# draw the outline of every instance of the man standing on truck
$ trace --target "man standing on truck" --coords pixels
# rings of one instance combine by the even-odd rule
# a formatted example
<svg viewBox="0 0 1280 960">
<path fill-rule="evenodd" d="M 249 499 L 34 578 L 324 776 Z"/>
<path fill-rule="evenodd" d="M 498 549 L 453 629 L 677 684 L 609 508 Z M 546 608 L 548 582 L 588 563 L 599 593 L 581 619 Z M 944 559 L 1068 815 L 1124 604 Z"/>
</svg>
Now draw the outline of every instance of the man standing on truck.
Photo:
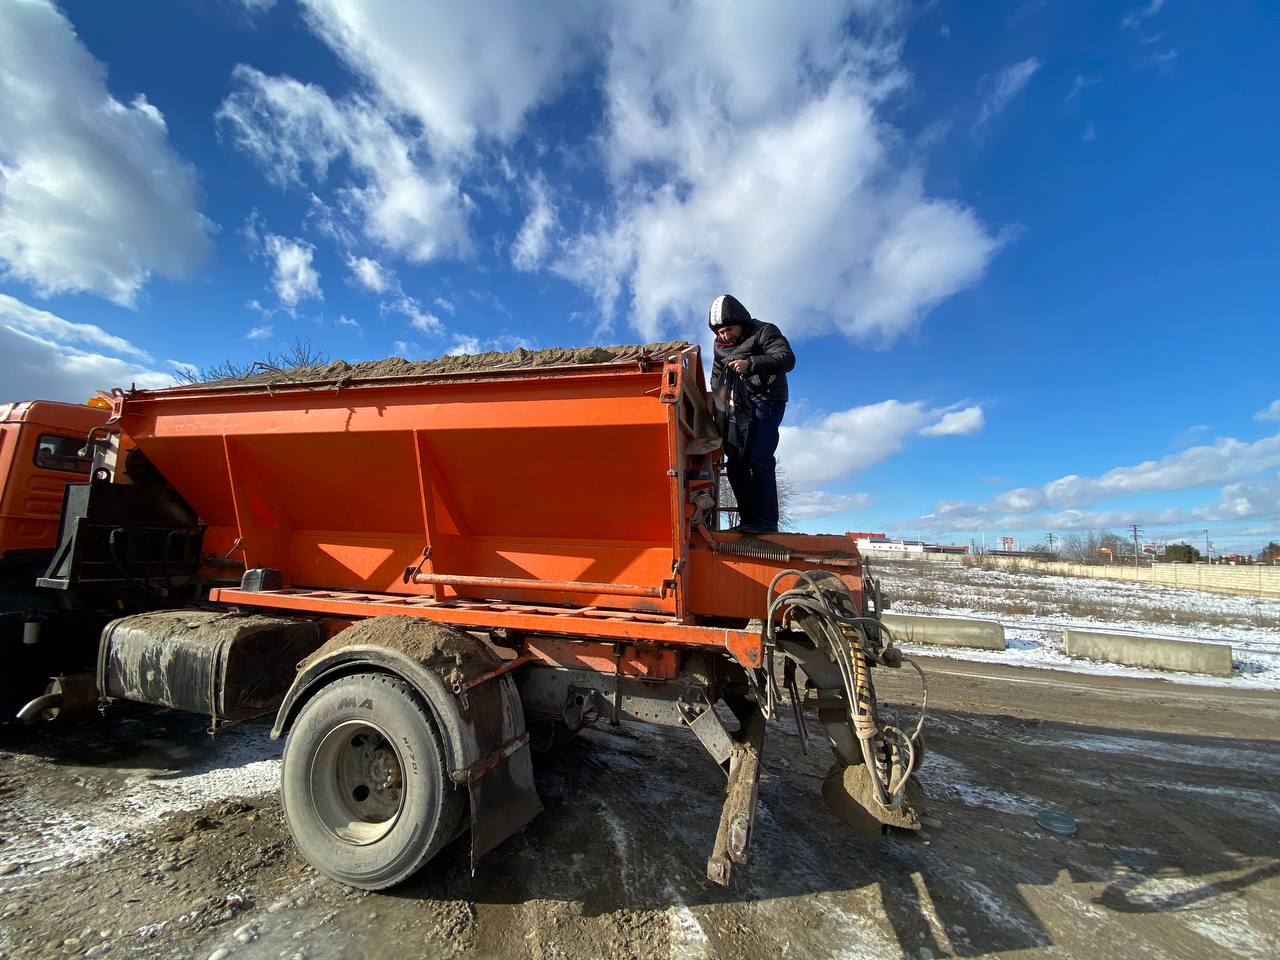
<svg viewBox="0 0 1280 960">
<path fill-rule="evenodd" d="M 754 319 L 742 303 L 726 293 L 715 299 L 709 312 L 709 325 L 715 335 L 712 388 L 717 424 L 725 441 L 726 472 L 739 509 L 739 523 L 730 530 L 745 533 L 772 533 L 778 530 L 778 508 L 775 453 L 788 394 L 787 373 L 795 367 L 795 357 L 787 340 L 775 325 Z"/>
</svg>

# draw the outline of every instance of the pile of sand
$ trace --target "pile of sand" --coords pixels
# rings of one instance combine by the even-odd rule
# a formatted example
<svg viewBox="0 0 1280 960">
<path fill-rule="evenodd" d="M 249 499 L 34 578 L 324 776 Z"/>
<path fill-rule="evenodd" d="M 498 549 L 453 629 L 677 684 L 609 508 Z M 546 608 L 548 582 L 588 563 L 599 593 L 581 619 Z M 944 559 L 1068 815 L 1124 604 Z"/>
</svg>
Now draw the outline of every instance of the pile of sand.
<svg viewBox="0 0 1280 960">
<path fill-rule="evenodd" d="M 260 369 L 243 377 L 211 381 L 204 385 L 252 384 L 341 381 L 410 377 L 489 370 L 632 362 L 657 358 L 689 346 L 685 340 L 659 343 L 532 350 L 522 349 L 506 352 L 493 351 L 474 355 L 444 356 L 430 360 L 410 361 L 400 357 L 354 363 L 338 360 L 322 366 L 304 366 L 285 369 Z"/>
</svg>

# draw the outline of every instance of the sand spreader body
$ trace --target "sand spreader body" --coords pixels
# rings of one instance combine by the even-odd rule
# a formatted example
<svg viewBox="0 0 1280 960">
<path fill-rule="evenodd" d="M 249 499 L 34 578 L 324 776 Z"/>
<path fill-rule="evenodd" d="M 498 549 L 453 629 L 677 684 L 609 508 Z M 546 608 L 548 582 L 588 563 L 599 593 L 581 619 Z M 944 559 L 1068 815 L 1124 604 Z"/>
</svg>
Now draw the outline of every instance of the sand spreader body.
<svg viewBox="0 0 1280 960">
<path fill-rule="evenodd" d="M 541 811 L 530 757 L 593 723 L 687 726 L 727 776 L 723 811 L 708 863 L 708 877 L 723 885 L 749 855 L 765 729 L 784 714 L 807 735 L 810 712 L 835 759 L 822 791 L 832 809 L 866 832 L 919 828 L 919 732 L 886 724 L 877 706 L 871 672 L 904 662 L 878 619 L 884 605 L 850 538 L 798 534 L 742 535 L 718 530 L 721 443 L 712 421 L 698 347 L 670 344 L 604 352 L 595 361 L 531 366 L 524 354 L 450 369 L 279 371 L 242 381 L 115 393 L 109 422 L 93 431 L 94 469 L 88 483 L 68 487 L 61 534 L 39 589 L 76 596 L 79 609 L 104 612 L 95 664 L 68 666 L 39 709 L 56 713 L 62 691 L 91 689 L 98 701 L 135 700 L 208 714 L 212 729 L 275 711 L 274 735 L 286 737 L 282 781 L 285 816 L 302 853 L 322 872 L 359 888 L 378 889 L 405 879 L 468 827 L 475 861 Z"/>
</svg>

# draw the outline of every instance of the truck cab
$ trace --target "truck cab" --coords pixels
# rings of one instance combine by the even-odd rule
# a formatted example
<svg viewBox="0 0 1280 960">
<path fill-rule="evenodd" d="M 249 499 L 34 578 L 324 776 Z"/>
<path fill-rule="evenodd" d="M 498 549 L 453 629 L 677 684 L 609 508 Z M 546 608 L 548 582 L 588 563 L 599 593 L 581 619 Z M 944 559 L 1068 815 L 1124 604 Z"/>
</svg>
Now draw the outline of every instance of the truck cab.
<svg viewBox="0 0 1280 960">
<path fill-rule="evenodd" d="M 0 706 L 6 717 L 12 716 L 14 705 L 31 695 L 31 682 L 42 682 L 59 669 L 57 652 L 38 642 L 42 625 L 59 610 L 59 597 L 36 588 L 35 581 L 49 564 L 56 547 L 67 484 L 88 483 L 93 462 L 88 433 L 108 421 L 109 408 L 39 400 L 0 405 L 0 655 L 4 655 L 5 679 L 0 685 Z"/>
<path fill-rule="evenodd" d="M 56 543 L 66 484 L 88 481 L 93 460 L 87 437 L 90 430 L 105 423 L 110 411 L 100 407 L 49 401 L 31 401 L 0 405 L 0 565 L 28 567 L 47 563 Z"/>
</svg>

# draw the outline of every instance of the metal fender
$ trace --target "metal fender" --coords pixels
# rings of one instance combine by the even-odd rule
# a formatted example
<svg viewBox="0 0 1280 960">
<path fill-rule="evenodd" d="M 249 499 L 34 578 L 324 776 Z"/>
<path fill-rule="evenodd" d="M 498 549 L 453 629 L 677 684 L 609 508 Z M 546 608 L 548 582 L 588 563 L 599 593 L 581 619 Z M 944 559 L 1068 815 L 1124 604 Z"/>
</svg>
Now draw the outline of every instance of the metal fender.
<svg viewBox="0 0 1280 960">
<path fill-rule="evenodd" d="M 523 709 L 517 687 L 509 673 L 495 673 L 504 663 L 485 642 L 469 634 L 416 617 L 388 615 L 363 620 L 341 631 L 299 665 L 299 670 L 278 711 L 271 735 L 275 739 L 287 734 L 302 705 L 328 682 L 349 674 L 376 671 L 398 676 L 413 687 L 429 707 L 444 742 L 450 775 L 455 782 L 465 783 L 469 791 L 473 868 L 480 858 L 526 824 L 543 809 L 535 789 Z"/>
</svg>

